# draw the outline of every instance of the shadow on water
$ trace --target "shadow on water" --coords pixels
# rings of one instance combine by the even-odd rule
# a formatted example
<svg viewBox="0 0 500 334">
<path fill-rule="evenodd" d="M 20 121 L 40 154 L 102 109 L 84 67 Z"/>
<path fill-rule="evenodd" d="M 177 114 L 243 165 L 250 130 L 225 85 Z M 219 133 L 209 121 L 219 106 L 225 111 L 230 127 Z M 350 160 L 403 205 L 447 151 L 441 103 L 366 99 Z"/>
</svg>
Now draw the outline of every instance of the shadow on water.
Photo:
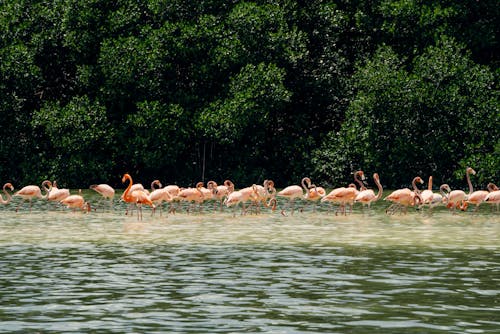
<svg viewBox="0 0 500 334">
<path fill-rule="evenodd" d="M 74 213 L 46 207 L 44 202 L 36 202 L 31 214 L 25 211 L 16 213 L 12 206 L 0 207 L 0 296 L 2 303 L 0 314 L 0 333 L 27 332 L 114 332 L 240 333 L 244 332 L 281 333 L 496 333 L 500 327 L 500 251 L 500 215 L 484 208 L 477 214 L 463 212 L 453 215 L 441 208 L 430 214 L 412 211 L 407 215 L 386 216 L 384 212 L 386 203 L 377 203 L 371 212 L 363 212 L 358 206 L 350 216 L 335 216 L 328 206 L 313 209 L 309 206 L 291 216 L 282 216 L 279 211 L 233 217 L 232 211 L 214 213 L 208 204 L 201 214 L 178 214 L 152 218 L 150 210 L 144 210 L 144 221 L 138 222 L 136 216 L 124 216 L 125 205 L 117 202 L 113 211 L 102 208 L 89 214 Z"/>
</svg>

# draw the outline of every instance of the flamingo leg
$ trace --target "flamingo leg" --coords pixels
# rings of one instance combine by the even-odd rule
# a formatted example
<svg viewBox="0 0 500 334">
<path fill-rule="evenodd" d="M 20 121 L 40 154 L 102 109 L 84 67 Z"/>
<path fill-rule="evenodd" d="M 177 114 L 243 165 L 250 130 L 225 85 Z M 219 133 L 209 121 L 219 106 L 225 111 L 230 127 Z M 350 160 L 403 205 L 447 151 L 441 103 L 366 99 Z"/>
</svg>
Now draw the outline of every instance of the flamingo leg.
<svg viewBox="0 0 500 334">
<path fill-rule="evenodd" d="M 138 220 L 142 221 L 142 206 L 139 204 L 137 204 L 137 214 Z"/>
<path fill-rule="evenodd" d="M 24 200 L 20 202 L 16 208 L 16 211 L 17 213 L 21 205 L 24 201 Z"/>
</svg>

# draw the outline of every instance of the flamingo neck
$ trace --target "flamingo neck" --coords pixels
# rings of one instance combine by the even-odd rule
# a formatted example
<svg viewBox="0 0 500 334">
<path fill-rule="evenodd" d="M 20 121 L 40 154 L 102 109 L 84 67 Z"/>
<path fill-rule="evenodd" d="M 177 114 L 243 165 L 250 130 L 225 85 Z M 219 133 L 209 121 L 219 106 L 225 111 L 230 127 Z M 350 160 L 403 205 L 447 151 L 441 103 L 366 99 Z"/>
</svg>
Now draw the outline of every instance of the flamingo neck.
<svg viewBox="0 0 500 334">
<path fill-rule="evenodd" d="M 203 197 L 203 194 L 202 189 L 204 184 L 202 183 L 204 182 L 199 182 L 196 184 L 196 188 L 202 197 Z"/>
<path fill-rule="evenodd" d="M 271 207 L 271 210 L 274 211 L 275 211 L 277 206 L 277 202 L 276 198 L 271 198 L 266 204 L 267 207 Z"/>
<path fill-rule="evenodd" d="M 229 193 L 233 192 L 234 190 L 234 184 L 233 182 L 229 180 L 225 180 L 224 183 L 224 184 L 228 189 Z"/>
<path fill-rule="evenodd" d="M 471 169 L 468 168 L 466 171 L 466 177 L 469 188 L 469 196 L 473 191 L 473 186 L 471 181 L 470 178 Z"/>
<path fill-rule="evenodd" d="M 0 203 L 3 204 L 8 204 L 11 200 L 12 198 L 10 194 L 7 190 L 6 188 L 10 185 L 9 184 L 5 184 L 3 187 L 3 192 L 5 193 L 6 199 L 4 200 L 2 195 L 0 193 Z"/>
<path fill-rule="evenodd" d="M 41 198 L 48 198 L 49 195 L 53 187 L 52 183 L 48 180 L 44 180 L 42 183 L 42 189 L 46 192 L 45 195 L 41 196 Z"/>
<path fill-rule="evenodd" d="M 432 176 L 429 176 L 428 186 L 428 190 L 432 190 L 433 178 Z"/>
<path fill-rule="evenodd" d="M 207 184 L 207 189 L 209 189 L 213 195 L 216 195 L 217 191 L 217 183 L 214 181 L 209 181 Z"/>
<path fill-rule="evenodd" d="M 412 182 L 412 186 L 414 190 L 415 193 L 420 193 L 420 191 L 417 186 L 416 183 L 419 178 L 420 177 L 415 177 Z"/>
<path fill-rule="evenodd" d="M 130 199 L 129 195 L 131 187 L 132 187 L 133 183 L 132 177 L 130 175 L 126 174 L 123 178 L 124 179 L 123 181 L 124 183 L 127 179 L 129 182 L 129 183 L 123 194 L 123 197 L 126 201 Z"/>
<path fill-rule="evenodd" d="M 448 193 L 449 195 L 450 190 L 449 186 L 446 184 L 442 184 L 444 185 L 441 185 L 439 189 L 440 193 L 441 194 L 443 198 L 448 198 Z M 446 191 L 448 192 L 445 192 Z"/>
<path fill-rule="evenodd" d="M 308 177 L 304 177 L 301 181 L 302 188 L 303 188 L 307 196 L 308 193 L 308 190 L 311 185 L 311 181 Z M 306 184 L 307 182 L 307 186 Z"/>
<path fill-rule="evenodd" d="M 377 173 L 375 173 L 373 177 L 374 181 L 377 186 L 378 190 L 378 192 L 376 196 L 376 200 L 378 200 L 382 198 L 383 194 L 383 188 L 380 182 L 379 177 Z"/>
<path fill-rule="evenodd" d="M 160 181 L 158 180 L 154 180 L 151 184 L 151 190 L 154 191 L 156 189 L 161 189 L 162 187 L 162 185 Z M 158 186 L 158 188 L 155 188 L 155 186 Z"/>
<path fill-rule="evenodd" d="M 363 175 L 364 175 L 363 171 L 356 171 L 354 174 L 354 179 L 356 183 L 360 186 L 360 191 L 366 190 L 366 188 L 363 183 L 361 179 L 358 178 Z"/>
</svg>

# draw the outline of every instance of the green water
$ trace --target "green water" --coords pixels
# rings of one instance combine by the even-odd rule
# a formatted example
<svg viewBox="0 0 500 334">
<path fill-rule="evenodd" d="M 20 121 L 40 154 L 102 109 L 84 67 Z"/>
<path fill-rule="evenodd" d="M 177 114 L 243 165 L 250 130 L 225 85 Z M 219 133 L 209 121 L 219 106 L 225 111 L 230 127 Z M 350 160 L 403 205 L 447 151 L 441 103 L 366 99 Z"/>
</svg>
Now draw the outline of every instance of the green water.
<svg viewBox="0 0 500 334">
<path fill-rule="evenodd" d="M 0 333 L 320 333 L 498 333 L 500 325 L 500 215 L 486 208 L 475 214 L 468 212 L 453 215 L 443 209 L 437 211 L 431 216 L 412 211 L 407 215 L 385 216 L 385 203 L 378 203 L 369 214 L 356 208 L 351 216 L 337 217 L 325 207 L 314 213 L 311 209 L 285 217 L 278 212 L 233 217 L 233 212 L 214 213 L 208 205 L 201 214 L 179 214 L 152 218 L 149 210 L 144 210 L 144 221 L 124 215 L 125 205 L 116 203 L 113 211 L 100 210 L 85 215 L 52 208 L 38 201 L 31 214 L 26 211 L 15 213 L 13 204 L 0 208 Z"/>
</svg>

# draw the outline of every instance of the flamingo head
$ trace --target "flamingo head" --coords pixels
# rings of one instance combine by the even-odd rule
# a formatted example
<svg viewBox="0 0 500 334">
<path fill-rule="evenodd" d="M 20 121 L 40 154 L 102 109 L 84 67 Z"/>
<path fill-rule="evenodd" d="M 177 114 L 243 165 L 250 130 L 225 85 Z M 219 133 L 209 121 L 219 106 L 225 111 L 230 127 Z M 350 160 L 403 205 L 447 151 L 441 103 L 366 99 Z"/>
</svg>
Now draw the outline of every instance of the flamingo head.
<svg viewBox="0 0 500 334">
<path fill-rule="evenodd" d="M 4 189 L 6 188 L 10 188 L 11 191 L 15 190 L 14 189 L 13 185 L 11 183 L 7 183 L 4 185 Z"/>
<path fill-rule="evenodd" d="M 472 168 L 471 167 L 467 167 L 466 172 L 468 174 L 476 175 L 476 171 Z"/>
<path fill-rule="evenodd" d="M 492 191 L 496 191 L 500 189 L 495 185 L 496 184 L 490 182 L 489 184 L 488 182 L 487 188 L 490 192 Z"/>
<path fill-rule="evenodd" d="M 451 189 L 449 185 L 448 184 L 444 184 L 439 187 L 442 188 L 444 191 L 451 192 Z"/>
<path fill-rule="evenodd" d="M 354 172 L 354 177 L 359 176 L 360 180 L 364 181 L 366 178 L 363 171 L 361 170 L 357 170 L 359 171 Z"/>
<path fill-rule="evenodd" d="M 230 189 L 233 189 L 231 190 L 229 191 L 234 191 L 234 186 L 233 182 L 229 180 L 225 180 L 224 183 L 224 185 Z"/>
<path fill-rule="evenodd" d="M 131 176 L 127 173 L 123 175 L 122 179 L 122 183 L 126 183 L 125 182 L 127 179 L 129 180 L 132 180 Z"/>
</svg>

